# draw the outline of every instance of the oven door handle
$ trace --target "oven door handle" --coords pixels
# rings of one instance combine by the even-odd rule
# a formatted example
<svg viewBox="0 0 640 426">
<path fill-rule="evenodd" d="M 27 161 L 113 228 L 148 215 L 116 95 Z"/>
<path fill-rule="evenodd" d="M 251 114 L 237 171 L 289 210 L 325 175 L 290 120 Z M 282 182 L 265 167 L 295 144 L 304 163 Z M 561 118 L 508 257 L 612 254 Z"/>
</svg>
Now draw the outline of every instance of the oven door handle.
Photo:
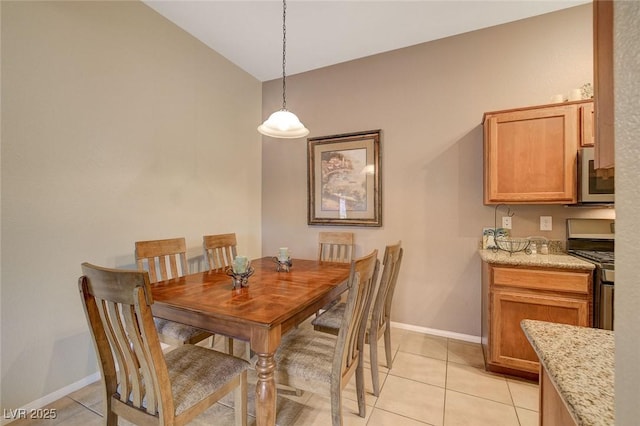
<svg viewBox="0 0 640 426">
<path fill-rule="evenodd" d="M 614 286 L 612 285 L 604 284 L 601 286 L 600 315 L 599 327 L 606 330 L 613 330 L 614 324 Z"/>
</svg>

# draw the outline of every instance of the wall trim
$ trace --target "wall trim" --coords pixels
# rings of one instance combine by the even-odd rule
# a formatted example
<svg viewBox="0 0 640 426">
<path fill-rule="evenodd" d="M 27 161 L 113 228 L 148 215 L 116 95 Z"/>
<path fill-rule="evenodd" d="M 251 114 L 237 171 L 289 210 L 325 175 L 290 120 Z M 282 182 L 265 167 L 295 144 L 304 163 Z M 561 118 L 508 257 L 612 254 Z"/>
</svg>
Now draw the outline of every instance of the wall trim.
<svg viewBox="0 0 640 426">
<path fill-rule="evenodd" d="M 391 326 L 401 329 L 432 335 L 454 339 L 474 343 L 481 343 L 481 337 L 479 336 L 470 335 L 448 331 L 435 329 L 407 324 L 395 322 L 391 321 Z"/>
<path fill-rule="evenodd" d="M 100 380 L 101 376 L 99 372 L 93 374 L 49 394 L 27 404 L 13 411 L 19 413 L 26 413 L 28 417 L 30 411 L 42 408 L 90 384 Z M 10 414 L 8 412 L 4 412 L 0 424 L 3 425 L 8 424 L 19 419 L 18 417 L 14 418 L 10 418 Z"/>
</svg>

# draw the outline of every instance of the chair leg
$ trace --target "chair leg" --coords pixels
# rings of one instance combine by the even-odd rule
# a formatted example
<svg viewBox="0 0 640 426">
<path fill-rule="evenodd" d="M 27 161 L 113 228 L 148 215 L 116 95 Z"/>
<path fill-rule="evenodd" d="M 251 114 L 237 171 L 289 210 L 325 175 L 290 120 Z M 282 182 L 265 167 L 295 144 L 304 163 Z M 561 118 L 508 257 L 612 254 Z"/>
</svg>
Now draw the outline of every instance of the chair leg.
<svg viewBox="0 0 640 426">
<path fill-rule="evenodd" d="M 233 345 L 234 347 L 233 338 L 230 337 L 225 340 L 225 349 L 228 354 L 233 355 L 234 351 Z"/>
<path fill-rule="evenodd" d="M 364 418 L 366 415 L 365 385 L 364 380 L 364 375 L 363 354 L 360 350 L 360 354 L 357 367 L 356 368 L 356 389 L 358 404 L 359 416 Z"/>
<path fill-rule="evenodd" d="M 342 410 L 341 397 L 341 393 L 338 389 L 338 391 L 331 391 L 331 406 L 332 426 L 343 426 L 342 419 Z"/>
<path fill-rule="evenodd" d="M 388 322 L 387 323 L 384 333 L 385 349 L 386 354 L 387 368 L 390 370 L 392 367 L 393 360 L 391 344 L 390 326 Z"/>
<path fill-rule="evenodd" d="M 118 426 L 118 415 L 113 412 L 111 408 L 111 396 L 106 392 L 103 394 L 106 395 L 103 401 L 103 412 L 106 413 L 103 424 L 106 426 Z"/>
<path fill-rule="evenodd" d="M 373 393 L 375 396 L 379 396 L 380 390 L 379 377 L 378 360 L 377 341 L 378 339 L 377 332 L 373 330 L 370 330 L 369 338 L 370 356 L 370 363 L 372 379 Z"/>
<path fill-rule="evenodd" d="M 247 374 L 246 369 L 240 376 L 240 384 L 235 388 L 234 393 L 234 406 L 235 422 L 235 426 L 247 426 Z"/>
</svg>

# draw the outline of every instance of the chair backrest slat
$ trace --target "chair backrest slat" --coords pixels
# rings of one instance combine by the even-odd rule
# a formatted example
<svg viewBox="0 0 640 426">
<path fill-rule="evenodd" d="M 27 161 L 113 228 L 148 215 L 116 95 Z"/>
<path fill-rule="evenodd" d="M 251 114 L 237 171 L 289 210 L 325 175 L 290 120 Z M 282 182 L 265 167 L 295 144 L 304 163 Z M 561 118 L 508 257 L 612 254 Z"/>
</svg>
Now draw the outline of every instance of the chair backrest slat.
<svg viewBox="0 0 640 426">
<path fill-rule="evenodd" d="M 352 262 L 349 283 L 349 292 L 336 346 L 342 351 L 339 357 L 334 357 L 333 371 L 334 379 L 342 381 L 362 355 L 362 345 L 367 324 L 366 317 L 369 310 L 379 267 L 379 262 L 377 258 L 377 249 L 370 254 Z"/>
<path fill-rule="evenodd" d="M 149 274 L 149 278 L 151 283 L 178 277 L 189 273 L 188 265 L 186 255 L 186 243 L 185 238 L 173 238 L 173 239 L 138 241 L 135 244 L 135 251 L 136 261 L 138 269 L 142 271 L 146 270 Z"/>
<path fill-rule="evenodd" d="M 392 301 L 403 256 L 403 250 L 401 246 L 401 241 L 394 245 L 390 245 L 386 247 L 383 259 L 383 270 L 374 303 L 372 308 L 371 323 L 371 327 L 375 327 L 379 329 L 387 326 L 390 319 L 390 314 Z"/>
<path fill-rule="evenodd" d="M 209 270 L 221 269 L 232 265 L 234 259 L 237 255 L 237 241 L 235 233 L 228 233 L 230 234 L 208 235 L 203 236 L 203 246 L 209 267 Z"/>
<path fill-rule="evenodd" d="M 348 263 L 352 261 L 354 256 L 355 251 L 354 234 L 349 232 L 320 232 L 318 238 L 318 260 L 322 261 Z"/>
<path fill-rule="evenodd" d="M 101 316 L 115 359 L 116 364 L 121 367 L 117 372 L 118 382 L 120 386 L 120 398 L 123 402 L 127 402 L 135 385 L 135 381 L 137 376 L 137 372 L 131 372 L 129 366 L 136 365 L 136 363 L 127 347 L 128 341 L 124 324 L 120 321 L 121 317 L 120 309 L 117 303 L 110 302 L 107 300 L 101 300 L 99 305 Z"/>
<path fill-rule="evenodd" d="M 147 413 L 154 414 L 158 411 L 157 400 L 157 381 L 155 375 L 150 371 L 150 367 L 153 363 L 143 336 L 144 331 L 137 319 L 138 312 L 140 311 L 138 302 L 132 308 L 123 310 L 124 317 L 127 325 L 132 349 L 139 366 L 133 388 L 134 394 L 134 405 L 141 408 L 143 400 L 140 398 L 146 397 L 145 405 Z M 143 386 L 151 388 L 148 392 Z"/>
<path fill-rule="evenodd" d="M 134 318 L 129 307 L 122 307 L 121 317 L 124 319 L 125 331 L 126 334 L 123 337 L 122 345 L 128 345 L 128 349 L 124 351 L 128 360 L 128 366 L 145 364 L 139 362 L 139 355 L 136 350 L 137 346 L 139 345 L 138 332 L 132 325 Z M 132 371 L 128 371 L 128 377 L 124 378 L 128 383 L 128 393 L 124 399 L 121 394 L 121 400 L 126 401 L 131 399 L 133 405 L 139 408 L 142 407 L 142 402 L 144 397 L 143 392 L 143 375 L 139 369 Z"/>
</svg>

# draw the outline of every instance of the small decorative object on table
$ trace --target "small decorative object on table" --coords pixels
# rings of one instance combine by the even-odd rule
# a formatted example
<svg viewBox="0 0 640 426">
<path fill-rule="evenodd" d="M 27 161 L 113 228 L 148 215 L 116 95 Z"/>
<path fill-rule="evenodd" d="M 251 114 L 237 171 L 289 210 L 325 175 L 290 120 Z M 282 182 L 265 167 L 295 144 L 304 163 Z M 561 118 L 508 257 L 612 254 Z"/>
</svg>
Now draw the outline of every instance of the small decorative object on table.
<svg viewBox="0 0 640 426">
<path fill-rule="evenodd" d="M 238 289 L 242 287 L 248 287 L 248 278 L 254 273 L 254 269 L 250 265 L 250 261 L 244 256 L 236 256 L 233 261 L 232 266 L 225 268 L 226 274 L 232 277 L 233 289 Z"/>
<path fill-rule="evenodd" d="M 271 259 L 277 264 L 276 271 L 281 272 L 279 271 L 289 272 L 292 266 L 292 262 L 290 256 L 288 248 L 284 247 L 279 249 L 279 255 Z"/>
</svg>

